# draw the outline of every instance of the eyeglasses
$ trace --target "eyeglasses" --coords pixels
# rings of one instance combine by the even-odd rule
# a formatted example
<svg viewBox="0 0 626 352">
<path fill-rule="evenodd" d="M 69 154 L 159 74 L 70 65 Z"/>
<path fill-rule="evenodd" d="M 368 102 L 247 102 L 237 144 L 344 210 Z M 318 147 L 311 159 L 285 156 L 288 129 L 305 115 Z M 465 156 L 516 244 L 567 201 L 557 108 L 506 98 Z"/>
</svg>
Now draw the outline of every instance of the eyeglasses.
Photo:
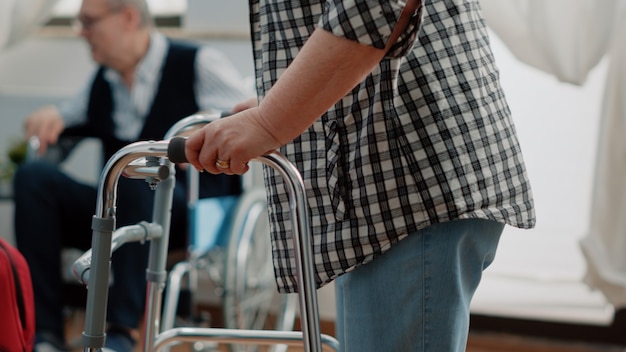
<svg viewBox="0 0 626 352">
<path fill-rule="evenodd" d="M 84 30 L 89 31 L 93 29 L 96 25 L 112 15 L 119 13 L 122 9 L 118 9 L 106 13 L 100 16 L 94 17 L 87 16 L 81 17 L 83 18 L 78 17 L 73 20 L 71 24 L 72 28 L 78 33 Z"/>
</svg>

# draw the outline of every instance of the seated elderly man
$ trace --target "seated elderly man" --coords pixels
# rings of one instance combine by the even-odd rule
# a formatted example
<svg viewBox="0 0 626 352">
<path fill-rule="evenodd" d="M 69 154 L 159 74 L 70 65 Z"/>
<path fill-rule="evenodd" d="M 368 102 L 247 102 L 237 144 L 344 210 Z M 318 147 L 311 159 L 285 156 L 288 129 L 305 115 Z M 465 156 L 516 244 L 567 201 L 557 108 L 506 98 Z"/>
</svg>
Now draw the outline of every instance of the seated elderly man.
<svg viewBox="0 0 626 352">
<path fill-rule="evenodd" d="M 134 141 L 161 139 L 169 128 L 180 119 L 197 112 L 211 110 L 224 111 L 252 95 L 244 89 L 237 72 L 221 54 L 212 49 L 171 40 L 155 30 L 145 0 L 83 0 L 77 21 L 81 36 L 86 40 L 94 60 L 99 65 L 84 90 L 71 100 L 58 106 L 46 106 L 32 113 L 25 121 L 26 137 L 37 135 L 42 142 L 41 153 L 50 143 L 55 143 L 62 132 L 70 129 L 101 139 L 104 161 L 125 145 Z M 17 246 L 30 264 L 35 292 L 37 340 L 35 351 L 62 351 L 67 349 L 64 336 L 63 295 L 60 254 L 62 247 L 70 246 L 87 250 L 91 245 L 91 219 L 95 212 L 96 188 L 77 182 L 53 165 L 34 161 L 19 169 L 15 178 L 15 229 Z M 109 292 L 107 347 L 119 351 L 131 351 L 135 344 L 131 332 L 137 328 L 144 309 L 148 246 L 132 242 L 114 253 L 112 267 L 114 281 Z M 119 227 L 151 219 L 153 195 L 146 183 L 123 179 L 119 181 L 116 223 Z M 200 191 L 201 197 L 237 194 L 241 192 L 240 178 L 233 176 L 205 174 Z M 179 185 L 175 190 L 170 244 L 185 244 L 185 189 Z M 179 175 L 176 182 L 182 183 L 186 177 Z"/>
</svg>

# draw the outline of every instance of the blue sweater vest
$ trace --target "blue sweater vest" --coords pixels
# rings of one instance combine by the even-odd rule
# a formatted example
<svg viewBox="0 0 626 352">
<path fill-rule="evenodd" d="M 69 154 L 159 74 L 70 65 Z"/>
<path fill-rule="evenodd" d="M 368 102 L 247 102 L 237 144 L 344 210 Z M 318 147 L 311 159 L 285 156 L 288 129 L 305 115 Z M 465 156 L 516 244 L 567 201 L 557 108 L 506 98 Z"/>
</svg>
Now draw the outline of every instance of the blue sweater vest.
<svg viewBox="0 0 626 352">
<path fill-rule="evenodd" d="M 163 65 L 159 86 L 139 137 L 138 141 L 153 140 L 161 140 L 170 127 L 180 119 L 198 112 L 199 108 L 195 98 L 194 86 L 195 80 L 195 62 L 197 47 L 186 43 L 170 41 L 169 51 Z M 123 141 L 114 136 L 114 124 L 112 116 L 113 104 L 111 88 L 103 77 L 105 68 L 100 66 L 91 88 L 88 109 L 88 119 L 86 125 L 74 127 L 72 134 L 78 134 L 98 138 L 102 141 L 103 157 L 105 162 L 120 149 L 133 141 Z M 201 178 L 200 197 L 206 197 L 237 194 L 241 194 L 241 182 L 239 177 L 202 173 Z M 183 172 L 177 170 L 177 181 L 182 182 L 186 179 Z"/>
</svg>

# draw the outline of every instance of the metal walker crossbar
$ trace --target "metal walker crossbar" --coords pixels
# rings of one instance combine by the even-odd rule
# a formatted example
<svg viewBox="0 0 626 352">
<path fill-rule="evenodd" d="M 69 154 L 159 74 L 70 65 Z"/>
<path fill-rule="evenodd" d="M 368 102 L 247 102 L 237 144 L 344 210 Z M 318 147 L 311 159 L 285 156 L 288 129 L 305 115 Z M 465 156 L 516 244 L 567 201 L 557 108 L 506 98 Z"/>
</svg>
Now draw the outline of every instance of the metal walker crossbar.
<svg viewBox="0 0 626 352">
<path fill-rule="evenodd" d="M 164 140 L 132 143 L 121 149 L 110 158 L 102 171 L 98 188 L 96 211 L 92 221 L 92 249 L 79 258 L 74 264 L 73 269 L 75 277 L 88 287 L 85 323 L 82 340 L 85 351 L 96 351 L 104 346 L 108 295 L 110 260 L 112 251 L 127 242 L 150 240 L 150 252 L 147 270 L 147 296 L 145 316 L 144 351 L 157 351 L 176 342 L 194 342 L 198 341 L 264 345 L 304 345 L 305 352 L 320 352 L 324 350 L 338 350 L 340 344 L 333 337 L 320 333 L 319 315 L 314 275 L 312 246 L 306 198 L 303 182 L 297 169 L 282 155 L 276 151 L 254 159 L 275 169 L 285 180 L 290 206 L 299 293 L 298 298 L 302 332 L 213 328 L 181 327 L 160 331 L 162 296 L 167 277 L 166 264 L 170 222 L 170 211 L 173 195 L 175 171 L 172 163 L 184 162 L 184 136 L 219 118 L 219 115 L 197 114 L 183 119 L 170 128 Z M 155 202 L 152 223 L 144 222 L 115 230 L 115 209 L 117 197 L 117 184 L 120 176 L 146 180 L 155 190 Z"/>
</svg>

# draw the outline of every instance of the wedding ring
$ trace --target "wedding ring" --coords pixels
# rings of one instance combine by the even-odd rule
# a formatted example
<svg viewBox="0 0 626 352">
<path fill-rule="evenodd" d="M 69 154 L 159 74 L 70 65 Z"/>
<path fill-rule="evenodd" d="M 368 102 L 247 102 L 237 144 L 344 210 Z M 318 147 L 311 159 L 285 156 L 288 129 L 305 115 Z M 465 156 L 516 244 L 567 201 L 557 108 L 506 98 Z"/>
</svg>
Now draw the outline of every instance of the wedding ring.
<svg viewBox="0 0 626 352">
<path fill-rule="evenodd" d="M 218 159 L 215 164 L 217 168 L 226 169 L 230 167 L 230 162 L 228 161 L 220 160 Z"/>
</svg>

